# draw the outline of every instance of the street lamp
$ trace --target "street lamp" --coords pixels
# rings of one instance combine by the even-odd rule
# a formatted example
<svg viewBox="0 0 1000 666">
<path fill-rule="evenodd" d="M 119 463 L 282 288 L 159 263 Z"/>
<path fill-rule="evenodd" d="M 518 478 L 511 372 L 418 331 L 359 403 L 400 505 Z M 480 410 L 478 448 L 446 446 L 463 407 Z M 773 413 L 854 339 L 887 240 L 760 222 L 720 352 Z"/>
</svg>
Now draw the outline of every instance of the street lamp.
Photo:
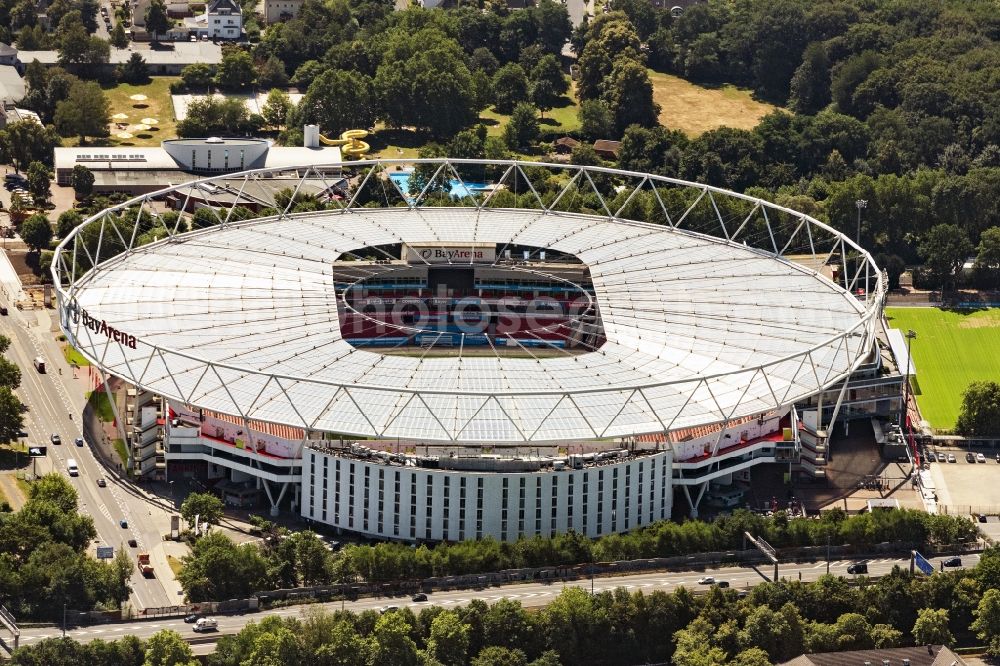
<svg viewBox="0 0 1000 666">
<path fill-rule="evenodd" d="M 868 201 L 863 199 L 859 199 L 855 202 L 857 209 L 857 217 L 856 234 L 855 243 L 860 247 L 860 228 L 861 222 L 862 210 L 866 208 Z"/>
<path fill-rule="evenodd" d="M 900 422 L 901 430 L 906 430 L 906 424 L 908 408 L 908 401 L 911 363 L 911 341 L 917 337 L 915 330 L 909 329 L 905 335 L 907 342 L 907 358 L 906 373 L 904 377 L 904 399 L 901 413 Z"/>
</svg>

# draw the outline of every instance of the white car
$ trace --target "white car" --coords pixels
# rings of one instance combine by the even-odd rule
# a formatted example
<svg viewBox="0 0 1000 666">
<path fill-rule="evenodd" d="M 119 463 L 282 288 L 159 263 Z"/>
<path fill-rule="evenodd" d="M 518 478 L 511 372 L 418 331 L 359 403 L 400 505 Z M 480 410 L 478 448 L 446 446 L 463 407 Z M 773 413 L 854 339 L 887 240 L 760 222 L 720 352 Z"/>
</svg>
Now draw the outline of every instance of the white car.
<svg viewBox="0 0 1000 666">
<path fill-rule="evenodd" d="M 380 614 L 385 614 L 391 612 L 397 611 L 399 610 L 398 606 L 392 605 L 388 605 L 380 608 L 379 611 Z"/>
<path fill-rule="evenodd" d="M 952 453 L 947 454 L 948 463 L 956 463 L 957 461 L 955 455 Z"/>
<path fill-rule="evenodd" d="M 698 579 L 698 584 L 706 585 L 710 585 L 715 584 L 715 579 L 711 576 L 705 576 Z"/>
<path fill-rule="evenodd" d="M 978 453 L 976 456 L 977 463 L 985 463 L 986 461 L 985 457 L 983 453 Z"/>
</svg>

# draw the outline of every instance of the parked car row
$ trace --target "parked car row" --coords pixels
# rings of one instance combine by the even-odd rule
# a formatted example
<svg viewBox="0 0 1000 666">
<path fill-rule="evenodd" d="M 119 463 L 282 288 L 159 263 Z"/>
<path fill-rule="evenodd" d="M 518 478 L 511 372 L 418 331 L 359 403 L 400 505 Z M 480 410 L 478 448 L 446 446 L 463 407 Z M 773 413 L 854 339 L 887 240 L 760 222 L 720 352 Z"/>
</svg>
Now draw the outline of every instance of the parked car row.
<svg viewBox="0 0 1000 666">
<path fill-rule="evenodd" d="M 937 452 L 930 454 L 931 460 L 935 460 L 940 463 L 948 462 L 949 464 L 958 462 L 954 453 Z M 986 456 L 982 453 L 976 453 L 967 451 L 965 458 L 968 463 L 974 464 L 987 462 Z M 995 454 L 995 461 L 1000 465 L 1000 452 Z"/>
</svg>

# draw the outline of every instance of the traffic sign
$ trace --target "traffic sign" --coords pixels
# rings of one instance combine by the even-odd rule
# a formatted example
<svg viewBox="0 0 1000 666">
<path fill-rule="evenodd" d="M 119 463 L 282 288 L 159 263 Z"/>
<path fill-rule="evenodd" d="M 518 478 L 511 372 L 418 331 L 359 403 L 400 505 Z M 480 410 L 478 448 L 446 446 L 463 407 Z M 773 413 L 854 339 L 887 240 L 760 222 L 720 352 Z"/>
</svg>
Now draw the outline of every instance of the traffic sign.
<svg viewBox="0 0 1000 666">
<path fill-rule="evenodd" d="M 30 458 L 41 458 L 46 457 L 47 453 L 47 446 L 30 446 L 28 449 L 28 453 Z"/>
<path fill-rule="evenodd" d="M 927 575 L 932 575 L 935 570 L 933 565 L 923 556 L 918 552 L 914 551 L 913 554 L 915 566 Z"/>
<path fill-rule="evenodd" d="M 109 546 L 97 546 L 97 559 L 113 559 L 114 555 L 114 548 Z"/>
</svg>

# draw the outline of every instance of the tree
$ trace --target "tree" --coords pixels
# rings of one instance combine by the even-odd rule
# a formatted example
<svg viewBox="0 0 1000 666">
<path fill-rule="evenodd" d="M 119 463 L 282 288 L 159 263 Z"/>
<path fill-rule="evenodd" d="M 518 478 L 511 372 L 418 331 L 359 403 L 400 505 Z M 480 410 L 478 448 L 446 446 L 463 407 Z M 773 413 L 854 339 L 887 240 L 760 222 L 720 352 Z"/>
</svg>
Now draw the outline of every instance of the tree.
<svg viewBox="0 0 1000 666">
<path fill-rule="evenodd" d="M 217 525 L 224 513 L 224 506 L 221 500 L 211 493 L 190 493 L 181 504 L 181 515 L 187 522 L 190 528 L 194 527 L 196 517 L 203 523 Z"/>
<path fill-rule="evenodd" d="M 132 590 L 130 582 L 132 576 L 135 571 L 135 566 L 129 553 L 123 549 L 119 549 L 108 567 L 108 588 L 112 598 L 119 608 L 127 601 Z"/>
<path fill-rule="evenodd" d="M 56 232 L 60 239 L 64 239 L 78 226 L 83 222 L 83 217 L 76 209 L 70 209 L 60 214 L 59 218 L 57 219 Z"/>
<path fill-rule="evenodd" d="M 191 602 L 243 598 L 267 585 L 267 563 L 256 546 L 252 544 L 237 545 L 223 533 L 214 530 L 194 543 L 191 554 L 182 559 L 183 567 L 177 578 Z"/>
<path fill-rule="evenodd" d="M 360 73 L 341 70 L 328 70 L 316 78 L 309 87 L 298 108 L 299 115 L 303 123 L 317 124 L 323 132 L 335 135 L 352 128 L 367 128 L 374 124 L 378 111 L 378 98 L 371 78 Z"/>
<path fill-rule="evenodd" d="M 471 660 L 471 666 L 527 666 L 527 658 L 525 654 L 522 650 L 515 648 L 509 648 L 492 645 L 481 650 L 477 656 Z"/>
<path fill-rule="evenodd" d="M 510 118 L 504 128 L 504 141 L 511 150 L 527 151 L 539 135 L 539 126 L 536 109 L 529 103 L 519 103 L 514 109 Z"/>
<path fill-rule="evenodd" d="M 215 82 L 219 87 L 229 89 L 241 89 L 253 84 L 256 75 L 254 63 L 249 53 L 240 49 L 233 48 L 225 52 L 215 77 Z"/>
<path fill-rule="evenodd" d="M 619 137 L 629 125 L 636 124 L 645 127 L 657 126 L 660 107 L 654 102 L 652 85 L 645 67 L 635 60 L 620 58 L 613 67 L 609 79 L 604 82 L 604 92 L 602 99 L 606 104 L 614 120 L 614 124 Z"/>
<path fill-rule="evenodd" d="M 277 89 L 271 89 L 268 94 L 265 103 L 262 108 L 262 116 L 269 126 L 279 128 L 284 125 L 289 111 L 292 107 L 289 97 L 284 91 Z"/>
<path fill-rule="evenodd" d="M 830 103 L 830 86 L 829 65 L 824 44 L 815 41 L 807 47 L 803 56 L 803 62 L 796 70 L 791 80 L 789 106 L 798 113 L 805 114 L 814 114 Z"/>
<path fill-rule="evenodd" d="M 980 640 L 985 641 L 988 647 L 988 653 L 992 656 L 1000 656 L 1000 589 L 987 589 L 974 612 L 975 619 L 970 628 Z"/>
<path fill-rule="evenodd" d="M 99 86 L 93 82 L 78 81 L 71 86 L 68 97 L 57 104 L 55 111 L 55 124 L 60 133 L 65 136 L 78 135 L 84 144 L 88 136 L 94 137 L 107 136 L 110 120 L 108 100 Z"/>
<path fill-rule="evenodd" d="M 954 286 L 955 281 L 965 261 L 972 253 L 974 249 L 964 229 L 952 224 L 939 224 L 930 229 L 918 245 L 918 252 L 925 261 L 925 265 L 934 284 L 946 289 L 950 286 Z"/>
<path fill-rule="evenodd" d="M 16 440 L 23 427 L 23 417 L 22 404 L 10 388 L 0 385 L 0 442 L 8 443 Z"/>
<path fill-rule="evenodd" d="M 112 46 L 119 49 L 128 48 L 129 40 L 123 24 L 119 19 L 115 25 L 111 32 L 109 41 Z"/>
<path fill-rule="evenodd" d="M 317 666 L 366 666 L 368 646 L 364 638 L 360 636 L 351 622 L 347 621 L 338 621 L 329 632 L 324 634 L 323 643 L 315 650 Z"/>
<path fill-rule="evenodd" d="M 21 380 L 21 372 L 19 367 L 14 363 L 3 357 L 0 357 L 0 387 L 4 387 L 13 390 L 19 388 Z"/>
<path fill-rule="evenodd" d="M 275 56 L 271 54 L 260 67 L 257 78 L 257 84 L 262 88 L 282 88 L 288 85 L 289 79 L 283 62 Z"/>
<path fill-rule="evenodd" d="M 66 478 L 53 472 L 42 477 L 32 484 L 29 491 L 29 499 L 39 502 L 51 503 L 60 512 L 66 514 L 76 514 L 78 497 L 76 491 Z"/>
<path fill-rule="evenodd" d="M 609 109 L 603 101 L 596 99 L 589 99 L 581 102 L 578 112 L 578 117 L 581 127 L 581 133 L 586 137 L 593 140 L 610 137 L 613 127 L 614 120 Z"/>
<path fill-rule="evenodd" d="M 540 109 L 544 110 L 553 108 L 568 89 L 568 82 L 554 55 L 548 54 L 540 59 L 531 72 L 531 83 L 530 90 L 532 102 Z"/>
<path fill-rule="evenodd" d="M 444 611 L 437 615 L 432 622 L 427 645 L 428 652 L 439 662 L 445 666 L 464 666 L 467 662 L 467 653 L 469 645 L 469 625 L 462 623 L 454 612 Z"/>
<path fill-rule="evenodd" d="M 491 84 L 493 93 L 494 107 L 499 113 L 510 114 L 517 104 L 528 100 L 529 86 L 527 77 L 522 67 L 516 63 L 508 63 L 499 69 L 493 77 Z"/>
<path fill-rule="evenodd" d="M 184 84 L 188 90 L 209 89 L 212 85 L 214 81 L 215 72 L 212 66 L 204 63 L 194 63 L 185 66 L 181 72 L 181 77 Z"/>
<path fill-rule="evenodd" d="M 161 630 L 149 638 L 146 642 L 144 666 L 197 666 L 201 663 L 194 657 L 190 647 L 177 632 L 170 630 Z"/>
<path fill-rule="evenodd" d="M 918 645 L 944 645 L 950 647 L 954 644 L 954 638 L 949 628 L 948 613 L 947 609 L 938 609 L 924 608 L 918 612 L 917 619 L 913 627 L 912 634 L 915 641 Z"/>
<path fill-rule="evenodd" d="M 120 66 L 118 73 L 119 80 L 131 84 L 141 84 L 146 83 L 149 79 L 149 72 L 144 58 L 138 52 L 133 52 L 128 61 Z"/>
<path fill-rule="evenodd" d="M 21 224 L 20 234 L 24 243 L 35 252 L 40 253 L 42 249 L 47 249 L 51 242 L 53 234 L 51 226 L 45 215 L 38 213 L 31 216 Z"/>
<path fill-rule="evenodd" d="M 152 41 L 157 43 L 159 35 L 170 29 L 172 23 L 168 16 L 166 6 L 164 0 L 152 0 L 144 16 L 145 26 L 146 30 L 150 33 Z"/>
<path fill-rule="evenodd" d="M 86 198 L 92 194 L 95 178 L 92 171 L 84 165 L 78 164 L 74 166 L 71 175 L 71 184 L 78 199 Z M 73 211 L 67 211 L 60 215 L 60 223 L 65 214 Z"/>
<path fill-rule="evenodd" d="M 992 381 L 981 381 L 970 383 L 963 394 L 962 406 L 956 425 L 956 431 L 967 436 L 990 436 L 1000 433 L 1000 383 Z"/>
<path fill-rule="evenodd" d="M 975 268 L 977 279 L 983 286 L 994 287 L 1000 286 L 1000 227 L 995 226 L 989 228 L 982 232 L 977 249 Z"/>
<path fill-rule="evenodd" d="M 12 123 L 0 131 L 0 154 L 5 162 L 11 163 L 18 172 L 25 170 L 30 163 L 36 161 L 51 164 L 54 147 L 61 145 L 61 139 L 52 127 L 45 127 L 32 119 Z"/>
<path fill-rule="evenodd" d="M 418 659 L 416 645 L 410 636 L 411 627 L 399 612 L 390 612 L 379 617 L 369 640 L 370 666 L 416 666 Z"/>
<path fill-rule="evenodd" d="M 48 201 L 50 194 L 50 178 L 48 168 L 40 162 L 36 161 L 30 164 L 27 171 L 28 189 L 36 200 L 40 202 Z"/>
<path fill-rule="evenodd" d="M 62 35 L 59 41 L 59 62 L 64 65 L 68 65 L 75 72 L 82 75 L 86 72 L 92 74 L 96 72 L 93 66 L 107 63 L 110 57 L 110 47 L 108 42 L 98 37 L 90 35 L 85 28 L 79 21 L 79 12 L 73 12 L 62 19 L 64 24 L 68 22 L 68 27 L 64 30 L 60 28 Z"/>
</svg>

